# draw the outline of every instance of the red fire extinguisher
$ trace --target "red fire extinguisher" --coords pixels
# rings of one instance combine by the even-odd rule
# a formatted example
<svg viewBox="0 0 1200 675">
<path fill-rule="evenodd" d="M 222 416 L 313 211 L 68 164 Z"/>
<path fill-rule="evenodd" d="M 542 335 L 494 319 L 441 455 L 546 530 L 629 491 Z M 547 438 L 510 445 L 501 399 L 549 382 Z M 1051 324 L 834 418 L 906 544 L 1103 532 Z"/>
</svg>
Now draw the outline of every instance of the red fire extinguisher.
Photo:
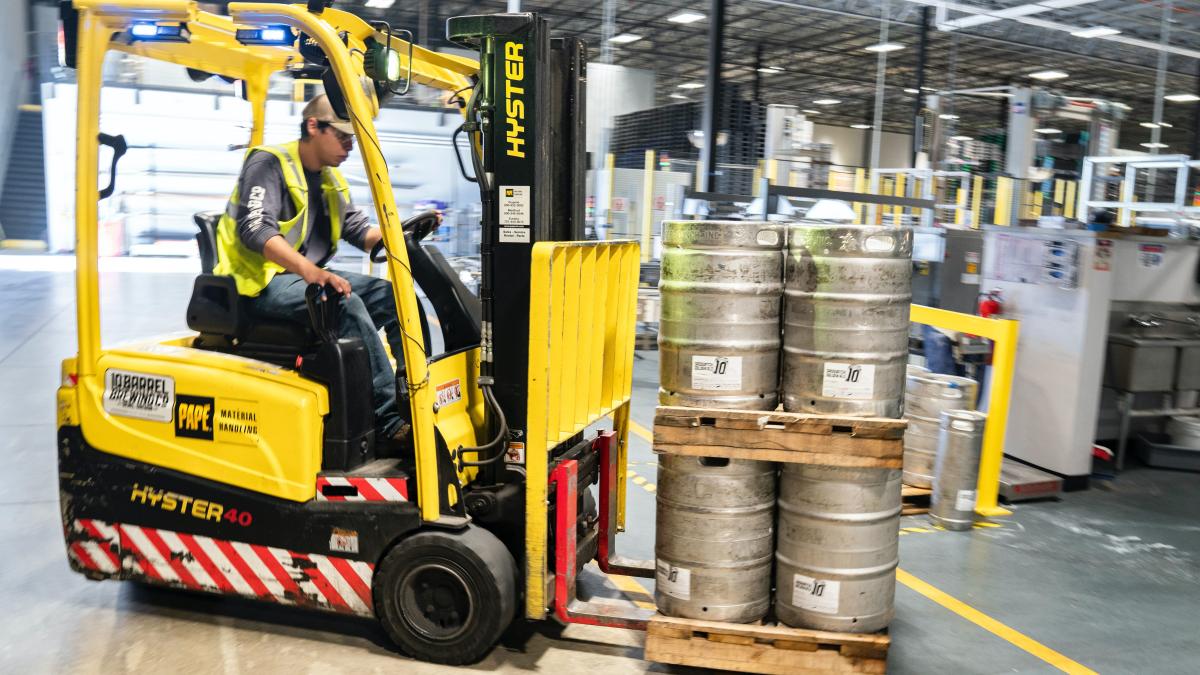
<svg viewBox="0 0 1200 675">
<path fill-rule="evenodd" d="M 998 315 L 1002 313 L 1003 309 L 1003 301 L 1000 289 L 994 289 L 982 295 L 978 307 L 978 315 L 984 318 L 989 318 L 994 315 Z"/>
</svg>

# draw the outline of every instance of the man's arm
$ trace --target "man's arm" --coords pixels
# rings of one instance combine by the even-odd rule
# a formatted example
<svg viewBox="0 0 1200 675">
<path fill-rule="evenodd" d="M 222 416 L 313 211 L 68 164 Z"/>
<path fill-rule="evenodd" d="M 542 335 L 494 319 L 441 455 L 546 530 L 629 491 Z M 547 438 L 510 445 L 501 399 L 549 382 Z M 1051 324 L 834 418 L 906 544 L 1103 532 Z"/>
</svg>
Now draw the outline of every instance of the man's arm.
<svg viewBox="0 0 1200 675">
<path fill-rule="evenodd" d="M 289 272 L 297 274 L 309 284 L 316 283 L 323 285 L 331 285 L 340 295 L 348 295 L 351 291 L 351 284 L 345 279 L 327 270 L 316 266 L 304 256 L 292 248 L 283 236 L 277 235 L 267 240 L 262 250 L 262 255 L 270 261 L 279 265 Z"/>
<path fill-rule="evenodd" d="M 278 161 L 269 153 L 255 152 L 247 159 L 239 179 L 239 201 L 236 212 L 237 234 L 242 244 L 292 273 L 301 276 L 306 282 L 332 286 L 342 295 L 348 294 L 352 288 L 346 280 L 316 266 L 292 248 L 281 234 L 278 222 L 278 215 L 283 207 L 283 200 L 287 198 L 286 188 Z"/>
</svg>

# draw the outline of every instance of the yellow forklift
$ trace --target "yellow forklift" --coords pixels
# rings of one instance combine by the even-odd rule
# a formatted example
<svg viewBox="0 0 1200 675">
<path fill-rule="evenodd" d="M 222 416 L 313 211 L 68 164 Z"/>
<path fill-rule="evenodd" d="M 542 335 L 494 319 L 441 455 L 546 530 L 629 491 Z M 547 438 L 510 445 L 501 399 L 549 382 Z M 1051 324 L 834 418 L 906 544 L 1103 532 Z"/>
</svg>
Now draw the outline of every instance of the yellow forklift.
<svg viewBox="0 0 1200 675">
<path fill-rule="evenodd" d="M 76 70 L 78 86 L 76 190 L 78 354 L 64 361 L 57 405 L 61 508 L 68 559 L 73 569 L 93 579 L 123 579 L 376 618 L 403 651 L 419 659 L 455 665 L 479 660 L 518 617 L 643 628 L 650 612 L 577 599 L 574 575 L 592 558 L 607 572 L 652 576 L 652 567 L 617 557 L 614 534 L 623 527 L 625 461 L 632 374 L 638 253 L 635 243 L 582 241 L 585 48 L 576 38 L 552 38 L 544 21 L 531 13 L 457 17 L 447 21 L 448 39 L 479 51 L 479 61 L 423 50 L 403 31 L 332 8 L 330 0 L 294 4 L 231 2 L 226 16 L 204 12 L 191 0 L 75 0 L 61 5 L 68 66 Z M 397 456 L 374 438 L 370 372 L 361 340 L 336 337 L 336 295 L 309 287 L 309 323 L 263 322 L 249 318 L 229 278 L 214 276 L 213 220 L 197 214 L 202 265 L 186 314 L 192 334 L 101 346 L 97 259 L 97 202 L 113 193 L 125 144 L 117 129 L 100 129 L 102 62 L 110 49 L 177 64 L 198 80 L 212 75 L 238 82 L 251 114 L 250 148 L 262 144 L 268 85 L 272 73 L 321 79 L 338 116 L 352 123 L 384 239 L 371 257 L 386 264 L 404 337 L 403 354 L 395 354 L 397 394 L 411 426 L 412 450 Z M 374 121 L 381 103 L 415 82 L 454 93 L 469 148 L 459 167 L 480 188 L 482 281 L 478 299 L 468 292 L 437 251 L 419 242 L 437 223 L 425 215 L 400 223 Z M 420 286 L 437 314 L 447 351 L 429 355 L 429 324 L 415 287 Z M 109 185 L 98 189 L 100 146 L 112 148 Z M 598 483 L 599 509 L 590 495 Z"/>
</svg>

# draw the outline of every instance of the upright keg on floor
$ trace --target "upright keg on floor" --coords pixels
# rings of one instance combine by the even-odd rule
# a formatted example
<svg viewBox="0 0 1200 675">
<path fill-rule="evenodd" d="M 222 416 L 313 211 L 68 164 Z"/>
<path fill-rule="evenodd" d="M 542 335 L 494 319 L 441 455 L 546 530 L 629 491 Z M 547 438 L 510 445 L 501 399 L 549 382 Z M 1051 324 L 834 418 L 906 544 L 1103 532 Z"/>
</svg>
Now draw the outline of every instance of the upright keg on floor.
<svg viewBox="0 0 1200 675">
<path fill-rule="evenodd" d="M 802 221 L 790 227 L 785 281 L 783 396 L 785 410 L 795 412 L 900 417 L 903 409 L 911 293 L 912 232 L 910 228 L 889 228 L 822 221 Z"/>
<path fill-rule="evenodd" d="M 776 470 L 772 462 L 662 454 L 659 459 L 656 526 L 656 605 L 667 616 L 744 623 L 760 619 L 768 612 L 770 598 Z"/>
<path fill-rule="evenodd" d="M 911 365 L 908 372 L 905 401 L 905 416 L 908 421 L 904 439 L 903 482 L 908 485 L 930 489 L 933 480 L 935 459 L 940 429 L 941 412 L 952 410 L 974 410 L 979 385 L 972 379 L 935 373 L 914 371 Z"/>
<path fill-rule="evenodd" d="M 776 616 L 788 626 L 844 632 L 874 632 L 887 627 L 893 615 L 901 502 L 900 471 L 892 469 L 850 468 L 797 464 L 784 464 L 779 487 L 779 520 L 776 556 Z"/>
<path fill-rule="evenodd" d="M 933 522 L 949 530 L 967 530 L 973 526 L 975 513 L 976 491 L 986 415 L 980 412 L 965 410 L 951 410 L 942 413 L 929 515 Z"/>
<path fill-rule="evenodd" d="M 663 223 L 663 253 L 660 282 L 661 314 L 659 321 L 660 382 L 659 401 L 665 405 L 755 410 L 770 410 L 777 407 L 784 227 L 777 223 L 746 221 L 667 221 Z"/>
</svg>

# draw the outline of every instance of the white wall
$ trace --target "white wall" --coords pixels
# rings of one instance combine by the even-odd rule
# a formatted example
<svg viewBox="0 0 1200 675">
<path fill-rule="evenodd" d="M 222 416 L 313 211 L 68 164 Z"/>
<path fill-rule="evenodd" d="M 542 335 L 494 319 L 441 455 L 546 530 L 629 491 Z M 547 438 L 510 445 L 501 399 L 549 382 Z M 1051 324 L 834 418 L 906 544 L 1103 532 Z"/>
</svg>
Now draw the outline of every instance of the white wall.
<svg viewBox="0 0 1200 675">
<path fill-rule="evenodd" d="M 586 150 L 594 155 L 600 152 L 605 138 L 604 134 L 612 130 L 613 120 L 616 116 L 654 107 L 656 73 L 651 71 L 599 63 L 589 63 L 587 67 L 586 111 Z"/>
<path fill-rule="evenodd" d="M 834 164 L 848 166 L 865 166 L 865 149 L 869 149 L 871 138 L 871 131 L 830 125 L 814 124 L 813 141 L 819 143 L 829 143 L 833 145 L 832 160 Z M 911 168 L 911 135 L 884 132 L 882 136 L 880 151 L 880 168 Z"/>
</svg>

